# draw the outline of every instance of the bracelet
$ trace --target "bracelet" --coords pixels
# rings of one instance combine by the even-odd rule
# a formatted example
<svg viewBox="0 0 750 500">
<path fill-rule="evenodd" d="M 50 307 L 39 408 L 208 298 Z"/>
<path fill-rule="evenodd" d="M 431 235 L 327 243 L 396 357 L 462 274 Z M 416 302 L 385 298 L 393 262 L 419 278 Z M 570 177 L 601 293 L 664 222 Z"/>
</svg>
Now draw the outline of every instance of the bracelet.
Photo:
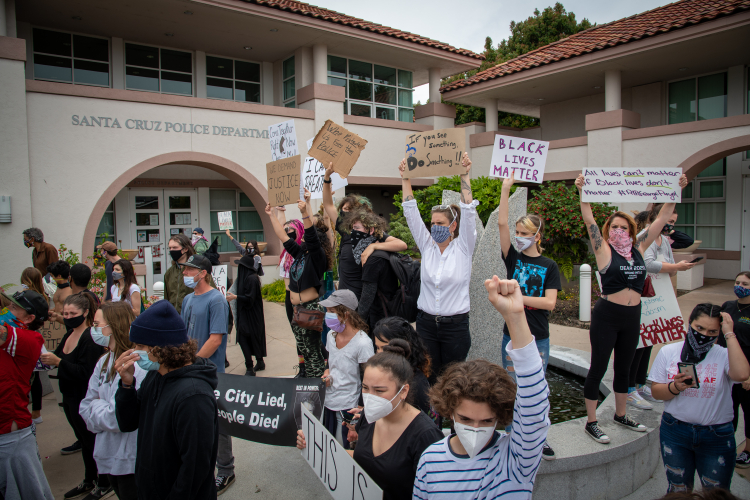
<svg viewBox="0 0 750 500">
<path fill-rule="evenodd" d="M 672 392 L 671 387 L 670 389 L 671 384 L 674 384 L 674 382 L 670 382 L 668 385 L 668 389 L 671 394 L 675 396 L 679 395 L 682 392 L 677 389 L 679 391 L 676 393 Z M 676 385 L 675 383 L 675 387 L 676 389 Z"/>
<path fill-rule="evenodd" d="M 331 184 L 332 182 L 332 180 L 328 179 L 330 180 L 325 180 L 324 178 L 323 182 L 327 184 Z"/>
<path fill-rule="evenodd" d="M 732 338 L 736 338 L 736 334 L 732 332 L 729 332 L 724 334 L 724 338 L 727 339 Z"/>
<path fill-rule="evenodd" d="M 302 218 L 304 221 L 304 219 L 308 219 L 311 217 L 307 216 Z"/>
</svg>

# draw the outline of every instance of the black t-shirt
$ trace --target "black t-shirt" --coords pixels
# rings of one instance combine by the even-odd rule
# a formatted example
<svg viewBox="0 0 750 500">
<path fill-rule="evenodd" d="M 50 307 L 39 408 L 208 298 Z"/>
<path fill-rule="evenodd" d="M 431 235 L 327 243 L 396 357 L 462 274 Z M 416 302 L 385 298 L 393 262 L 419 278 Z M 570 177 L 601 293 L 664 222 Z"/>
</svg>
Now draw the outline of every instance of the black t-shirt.
<svg viewBox="0 0 750 500">
<path fill-rule="evenodd" d="M 397 276 L 391 267 L 389 259 L 373 254 L 367 260 L 363 267 L 361 279 L 362 283 L 374 283 L 377 287 L 378 294 L 375 298 L 369 311 L 370 319 L 370 324 L 374 325 L 377 320 L 386 316 L 380 296 L 381 292 L 384 297 L 386 302 L 391 299 L 399 288 Z"/>
<path fill-rule="evenodd" d="M 507 256 L 503 256 L 503 261 L 508 271 L 509 279 L 515 279 L 519 283 L 523 295 L 531 297 L 544 297 L 547 289 L 561 290 L 561 284 L 558 266 L 553 260 L 543 256 L 535 257 L 530 257 L 518 252 L 511 243 Z M 543 340 L 549 338 L 549 311 L 524 306 L 526 317 L 531 332 L 537 340 Z M 510 334 L 506 324 L 503 330 L 505 335 Z"/>
<path fill-rule="evenodd" d="M 354 259 L 350 235 L 343 230 L 343 220 L 347 213 L 340 210 L 336 223 L 336 230 L 341 237 L 339 251 L 339 265 L 338 269 L 339 277 L 339 290 L 350 290 L 354 293 L 359 301 L 362 291 L 362 266 L 357 264 Z"/>
<path fill-rule="evenodd" d="M 319 293 L 322 285 L 321 281 L 326 270 L 327 265 L 326 256 L 318 237 L 318 233 L 314 226 L 312 226 L 304 230 L 304 248 L 291 239 L 284 242 L 283 245 L 287 252 L 295 259 L 289 269 L 290 277 L 289 288 L 291 292 L 298 293 L 310 288 L 314 288 L 318 289 Z"/>
<path fill-rule="evenodd" d="M 731 317 L 734 325 L 733 330 L 740 345 L 747 359 L 750 360 L 750 304 L 738 304 L 737 300 L 724 302 L 720 311 L 728 313 Z M 719 345 L 726 347 L 726 342 L 723 335 L 719 335 Z"/>
<path fill-rule="evenodd" d="M 375 425 L 361 425 L 359 432 L 359 440 L 354 452 L 354 459 L 384 492 L 383 500 L 412 500 L 413 488 L 418 464 L 423 451 L 432 444 L 444 438 L 443 434 L 429 417 L 421 411 L 407 427 L 395 443 L 387 451 L 374 458 L 372 443 Z"/>
<path fill-rule="evenodd" d="M 694 243 L 694 239 L 685 233 L 680 231 L 675 230 L 672 234 L 668 235 L 672 240 L 671 247 L 673 250 L 686 248 L 690 246 Z"/>
</svg>

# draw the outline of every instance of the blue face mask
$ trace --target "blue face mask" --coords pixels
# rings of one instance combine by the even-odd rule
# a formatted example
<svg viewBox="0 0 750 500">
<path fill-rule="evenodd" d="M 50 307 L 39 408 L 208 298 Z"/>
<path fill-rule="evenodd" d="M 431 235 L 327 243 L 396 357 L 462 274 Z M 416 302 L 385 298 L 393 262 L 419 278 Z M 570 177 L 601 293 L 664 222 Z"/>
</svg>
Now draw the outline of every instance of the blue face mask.
<svg viewBox="0 0 750 500">
<path fill-rule="evenodd" d="M 102 327 L 91 327 L 91 336 L 94 342 L 98 345 L 104 347 L 108 347 L 109 345 L 110 337 L 103 335 L 102 331 Z"/>
<path fill-rule="evenodd" d="M 146 351 L 140 350 L 136 350 L 132 353 L 137 354 L 141 357 L 137 362 L 140 368 L 146 371 L 155 371 L 159 369 L 160 363 L 150 360 Z"/>
<path fill-rule="evenodd" d="M 734 288 L 734 292 L 737 297 L 741 299 L 750 296 L 750 289 L 742 287 L 743 286 L 736 285 Z"/>
<path fill-rule="evenodd" d="M 187 276 L 183 276 L 183 280 L 185 285 L 191 289 L 195 289 L 197 285 L 197 283 L 194 278 L 195 277 Z"/>
<path fill-rule="evenodd" d="M 439 244 L 445 242 L 450 236 L 450 232 L 449 227 L 433 224 L 431 227 L 431 235 L 434 241 Z"/>
<path fill-rule="evenodd" d="M 8 324 L 14 327 L 19 327 L 20 323 L 15 315 L 7 307 L 0 310 L 0 325 L 4 324 Z"/>
</svg>

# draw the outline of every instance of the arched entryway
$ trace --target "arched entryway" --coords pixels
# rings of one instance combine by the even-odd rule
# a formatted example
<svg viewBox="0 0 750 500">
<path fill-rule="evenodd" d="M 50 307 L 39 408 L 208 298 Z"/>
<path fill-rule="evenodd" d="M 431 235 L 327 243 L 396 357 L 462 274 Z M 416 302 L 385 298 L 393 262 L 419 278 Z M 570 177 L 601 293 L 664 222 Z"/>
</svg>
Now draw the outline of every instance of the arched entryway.
<svg viewBox="0 0 750 500">
<path fill-rule="evenodd" d="M 678 165 L 678 168 L 682 168 L 683 172 L 687 176 L 688 180 L 692 180 L 707 167 L 717 161 L 729 155 L 750 150 L 750 135 L 744 135 L 716 143 L 701 150 L 695 153 Z"/>
<path fill-rule="evenodd" d="M 267 188 L 254 176 L 238 164 L 225 158 L 211 154 L 196 152 L 186 151 L 182 152 L 174 152 L 156 156 L 139 163 L 122 173 L 102 194 L 99 198 L 87 221 L 81 248 L 88 249 L 94 248 L 96 242 L 97 230 L 100 221 L 107 207 L 118 193 L 132 181 L 147 171 L 160 166 L 172 164 L 193 165 L 212 170 L 224 176 L 233 182 L 248 196 L 259 213 L 268 244 L 266 255 L 278 255 L 281 249 L 278 239 L 273 236 L 274 232 L 270 221 L 263 210 L 267 203 L 268 195 Z"/>
</svg>

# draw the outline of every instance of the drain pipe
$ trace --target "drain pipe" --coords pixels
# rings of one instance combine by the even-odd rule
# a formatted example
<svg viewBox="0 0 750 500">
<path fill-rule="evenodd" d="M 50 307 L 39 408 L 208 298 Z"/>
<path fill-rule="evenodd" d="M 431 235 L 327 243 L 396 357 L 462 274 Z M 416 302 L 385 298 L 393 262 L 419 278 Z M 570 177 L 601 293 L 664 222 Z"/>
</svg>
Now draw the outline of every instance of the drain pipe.
<svg viewBox="0 0 750 500">
<path fill-rule="evenodd" d="M 591 322 L 591 267 L 587 264 L 581 264 L 579 272 L 579 289 L 580 293 L 579 302 L 579 320 L 582 322 Z"/>
</svg>

